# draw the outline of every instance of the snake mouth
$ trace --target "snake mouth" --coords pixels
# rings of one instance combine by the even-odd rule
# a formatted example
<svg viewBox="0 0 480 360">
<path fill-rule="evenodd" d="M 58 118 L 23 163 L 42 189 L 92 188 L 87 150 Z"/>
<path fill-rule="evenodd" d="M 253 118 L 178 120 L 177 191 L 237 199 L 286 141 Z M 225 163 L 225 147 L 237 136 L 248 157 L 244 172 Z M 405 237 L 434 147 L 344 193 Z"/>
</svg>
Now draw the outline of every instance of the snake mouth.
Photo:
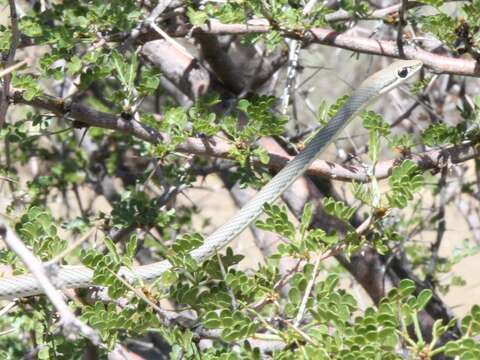
<svg viewBox="0 0 480 360">
<path fill-rule="evenodd" d="M 420 70 L 423 66 L 423 62 L 419 60 L 401 60 L 393 63 L 389 66 L 380 71 L 367 80 L 375 87 L 379 89 L 378 92 L 379 94 L 383 94 L 389 91 L 405 81 L 411 77 Z"/>
</svg>

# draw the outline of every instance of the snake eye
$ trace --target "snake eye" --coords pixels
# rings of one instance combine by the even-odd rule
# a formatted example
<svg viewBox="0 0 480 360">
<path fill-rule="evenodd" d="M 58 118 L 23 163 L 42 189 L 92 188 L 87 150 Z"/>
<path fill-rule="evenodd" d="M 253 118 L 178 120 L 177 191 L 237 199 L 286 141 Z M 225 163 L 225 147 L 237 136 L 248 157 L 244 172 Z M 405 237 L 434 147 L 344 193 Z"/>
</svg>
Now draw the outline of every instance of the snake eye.
<svg viewBox="0 0 480 360">
<path fill-rule="evenodd" d="M 402 78 L 405 78 L 408 74 L 408 68 L 405 67 L 398 71 L 398 76 Z"/>
</svg>

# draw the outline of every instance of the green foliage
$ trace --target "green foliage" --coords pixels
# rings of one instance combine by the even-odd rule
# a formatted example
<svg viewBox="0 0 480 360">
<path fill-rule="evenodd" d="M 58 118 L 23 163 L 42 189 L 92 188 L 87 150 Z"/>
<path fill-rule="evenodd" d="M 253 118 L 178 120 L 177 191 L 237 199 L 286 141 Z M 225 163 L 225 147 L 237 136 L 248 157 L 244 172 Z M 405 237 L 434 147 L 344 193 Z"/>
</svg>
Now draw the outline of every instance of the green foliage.
<svg viewBox="0 0 480 360">
<path fill-rule="evenodd" d="M 240 3 L 234 2 L 228 2 L 224 3 L 209 3 L 202 9 L 198 9 L 198 10 L 193 7 L 189 7 L 187 11 L 187 15 L 192 25 L 199 26 L 205 24 L 208 20 L 212 18 L 216 18 L 223 23 L 236 23 L 245 21 L 245 16 L 244 7 Z"/>
<path fill-rule="evenodd" d="M 254 145 L 255 140 L 263 136 L 270 136 L 281 135 L 283 132 L 283 128 L 287 121 L 287 117 L 275 115 L 272 111 L 272 107 L 276 100 L 273 96 L 256 95 L 248 99 L 243 99 L 238 102 L 237 107 L 239 117 L 245 116 L 248 121 L 244 126 L 239 127 L 237 118 L 232 116 L 228 116 L 222 119 L 222 123 L 220 127 L 229 137 L 232 141 L 234 146 L 229 151 L 230 155 L 242 166 L 236 175 L 242 186 L 250 185 L 258 187 L 264 183 L 266 179 L 266 174 L 262 174 L 258 175 L 252 163 L 253 158 L 257 158 L 263 163 L 268 163 L 269 159 L 266 151 Z"/>
<path fill-rule="evenodd" d="M 399 166 L 394 168 L 391 176 L 389 179 L 389 183 L 391 190 L 387 196 L 389 205 L 393 207 L 403 208 L 407 205 L 409 201 L 413 199 L 413 195 L 423 184 L 423 176 L 419 172 L 417 167 L 411 160 L 406 160 Z"/>
<path fill-rule="evenodd" d="M 408 153 L 410 152 L 413 147 L 414 149 L 415 144 L 414 140 L 412 136 L 408 134 L 403 134 L 399 135 L 392 135 L 388 140 L 388 145 L 393 149 L 403 154 Z"/>
<path fill-rule="evenodd" d="M 125 295 L 128 289 L 124 283 L 125 282 L 123 273 L 119 273 L 121 266 L 125 266 L 129 268 L 133 265 L 137 247 L 137 237 L 132 235 L 125 248 L 125 252 L 122 256 L 118 251 L 112 239 L 106 238 L 104 240 L 105 245 L 108 250 L 108 254 L 104 254 L 95 250 L 91 249 L 82 252 L 81 259 L 84 265 L 93 269 L 93 283 L 104 286 L 108 288 L 108 293 L 110 297 L 115 298 Z"/>
<path fill-rule="evenodd" d="M 310 252 L 314 252 L 324 250 L 337 244 L 339 240 L 335 234 L 327 235 L 322 229 L 308 229 L 312 218 L 313 212 L 312 204 L 307 204 L 302 215 L 300 228 L 296 230 L 294 224 L 289 220 L 285 207 L 281 207 L 274 205 L 264 204 L 264 211 L 267 216 L 265 221 L 259 220 L 255 223 L 258 228 L 274 232 L 284 237 L 286 242 L 279 244 L 278 248 L 279 254 L 302 258 L 310 258 Z"/>
<path fill-rule="evenodd" d="M 365 2 L 358 1 L 352 0 L 341 0 L 340 3 L 342 8 L 349 12 L 351 14 L 355 17 L 361 17 L 359 18 L 366 16 L 368 13 L 369 8 L 367 3 Z"/>
<path fill-rule="evenodd" d="M 202 186 L 201 177 L 218 170 L 233 176 L 242 186 L 261 187 L 270 177 L 268 152 L 256 144 L 261 137 L 271 136 L 286 139 L 297 125 L 278 113 L 279 98 L 269 95 L 269 87 L 251 83 L 240 93 L 231 93 L 213 71 L 209 80 L 220 94 L 208 90 L 188 108 L 176 102 L 189 94 L 180 86 L 172 93 L 167 85 L 191 85 L 195 71 L 177 81 L 166 71 L 164 75 L 141 53 L 144 42 L 160 37 L 145 21 L 158 2 L 116 1 L 89 1 L 23 2 L 19 22 L 22 34 L 15 58 L 34 49 L 38 62 L 13 75 L 12 84 L 32 106 L 10 103 L 8 120 L 0 132 L 4 149 L 0 171 L 0 179 L 12 196 L 5 209 L 16 220 L 15 231 L 42 261 L 49 261 L 68 247 L 66 239 L 78 236 L 82 242 L 59 260 L 60 266 L 82 263 L 91 269 L 94 283 L 109 290 L 101 303 L 88 288 L 65 299 L 76 315 L 100 332 L 104 347 L 98 349 L 98 358 L 105 358 L 115 346 L 154 332 L 171 345 L 170 359 L 374 359 L 431 358 L 436 355 L 457 356 L 461 359 L 479 359 L 480 307 L 476 306 L 458 323 L 462 333 L 457 339 L 450 336 L 457 324 L 436 319 L 430 334 L 422 334 L 420 313 L 438 301 L 433 291 L 443 294 L 466 281 L 452 272 L 454 264 L 480 251 L 480 245 L 466 240 L 446 255 L 439 253 L 434 259 L 429 242 L 416 241 L 418 233 L 437 229 L 439 218 L 424 216 L 428 196 L 414 197 L 416 191 L 431 192 L 435 200 L 439 190 L 433 175 L 423 174 L 411 159 L 399 162 L 385 182 L 376 179 L 373 166 L 380 161 L 383 148 L 398 151 L 407 158 L 418 144 L 418 134 L 393 134 L 383 117 L 369 110 L 362 114 L 364 128 L 368 131 L 368 183 L 353 185 L 353 200 L 346 189 L 344 198 L 335 193 L 306 205 L 297 220 L 283 205 L 265 204 L 265 214 L 255 225 L 280 239 L 276 249 L 268 242 L 269 257 L 249 258 L 247 270 L 241 254 L 228 247 L 201 264 L 189 253 L 205 242 L 198 232 L 210 223 L 196 199 L 181 191 L 187 186 Z M 163 11 L 155 20 L 159 28 L 174 36 L 188 31 L 186 38 L 179 41 L 196 57 L 202 35 L 195 26 L 209 27 L 216 22 L 244 25 L 262 19 L 269 23 L 269 31 L 218 38 L 224 51 L 244 46 L 260 59 L 231 59 L 241 75 L 252 71 L 251 64 L 280 66 L 286 57 L 286 37 L 300 39 L 299 44 L 311 49 L 309 29 L 320 27 L 343 31 L 361 20 L 370 21 L 374 7 L 365 1 L 341 0 L 338 9 L 350 19 L 327 22 L 327 15 L 335 10 L 320 1 L 305 15 L 306 0 L 246 0 L 242 1 L 189 1 Z M 80 359 L 90 347 L 82 337 L 72 342 L 63 332 L 56 312 L 44 295 L 20 300 L 0 317 L 0 360 L 35 356 L 40 359 Z M 459 3 L 459 15 L 442 12 L 443 0 L 422 0 L 433 7 L 433 16 L 417 9 L 421 3 L 411 3 L 405 15 L 404 34 L 414 28 L 416 39 L 404 38 L 406 44 L 432 34 L 454 53 L 477 58 L 479 46 L 480 0 Z M 351 269 L 361 257 L 376 252 L 387 275 L 401 255 L 419 281 L 402 280 L 374 305 L 365 307 L 351 286 L 352 279 L 333 257 Z M 420 145 L 437 146 L 477 140 L 480 126 L 480 96 L 462 104 L 457 109 L 463 122 L 454 127 L 438 121 L 422 132 Z M 122 131 L 91 127 L 83 144 L 72 127 L 72 113 L 86 117 L 99 110 L 122 126 Z M 188 154 L 184 144 L 201 140 L 206 147 L 219 139 L 230 148 L 230 162 L 224 172 L 224 161 Z M 173 266 L 151 283 L 143 283 L 130 271 L 135 265 L 165 259 Z M 324 126 L 350 97 L 342 95 L 331 105 L 321 101 L 317 112 L 318 123 Z M 413 86 L 410 93 L 423 97 L 435 83 L 428 70 Z M 12 267 L 13 273 L 24 273 L 24 268 L 13 251 L 0 250 L 0 262 Z M 0 50 L 5 60 L 12 39 L 10 26 L 0 26 Z M 398 15 L 384 17 L 381 26 L 398 31 Z M 296 76 L 311 70 L 302 50 Z M 147 126 L 161 133 L 153 144 L 145 141 Z M 190 69 L 211 70 L 207 60 L 199 57 Z M 477 189 L 474 180 L 460 190 L 473 198 Z M 266 352 L 256 346 L 260 341 L 275 348 Z M 360 153 L 346 167 L 366 160 Z M 204 220 L 199 226 L 191 224 L 193 215 Z M 140 139 L 131 135 L 132 128 L 143 131 Z M 74 128 L 86 127 L 77 119 Z M 81 239 L 88 229 L 93 230 L 87 238 Z M 39 111 L 38 104 L 51 104 Z M 178 189 L 180 196 L 167 196 Z"/>
<path fill-rule="evenodd" d="M 480 25 L 480 1 L 478 0 L 472 0 L 472 1 L 463 5 L 462 8 L 466 20 L 469 25 L 472 29 L 478 28 Z M 476 39 L 477 46 L 480 45 L 478 41 L 480 40 L 478 37 L 478 31 L 477 29 L 477 34 L 473 36 L 475 36 L 475 41 Z"/>
<path fill-rule="evenodd" d="M 422 27 L 424 31 L 429 32 L 433 34 L 440 40 L 448 45 L 452 46 L 454 42 L 457 37 L 455 32 L 456 24 L 456 20 L 444 13 L 441 13 L 436 15 L 425 17 L 422 22 Z"/>
<path fill-rule="evenodd" d="M 347 206 L 343 201 L 336 201 L 332 198 L 328 197 L 323 200 L 323 205 L 324 211 L 328 214 L 346 222 L 348 222 L 355 212 L 355 208 Z"/>
<path fill-rule="evenodd" d="M 390 129 L 389 125 L 385 122 L 381 116 L 372 111 L 367 111 L 362 113 L 363 124 L 366 129 L 369 130 L 369 144 L 368 142 L 369 156 L 370 160 L 375 164 L 378 158 L 380 150 L 380 137 L 387 137 L 390 133 Z"/>
<path fill-rule="evenodd" d="M 100 332 L 102 339 L 111 350 L 118 341 L 124 338 L 130 334 L 138 335 L 143 333 L 148 329 L 152 327 L 157 327 L 159 324 L 157 319 L 151 308 L 149 308 L 143 303 L 138 303 L 134 301 L 130 306 L 122 309 L 117 308 L 115 304 L 111 303 L 105 305 L 100 302 L 96 302 L 95 304 L 84 308 L 81 319 L 86 321 Z"/>
<path fill-rule="evenodd" d="M 288 219 L 287 211 L 285 207 L 280 208 L 279 206 L 275 205 L 265 204 L 264 208 L 264 212 L 269 217 L 264 221 L 257 221 L 256 226 L 262 229 L 272 231 L 290 240 L 293 240 L 295 235 L 295 229 L 292 223 Z"/>
<path fill-rule="evenodd" d="M 12 80 L 12 86 L 23 90 L 23 96 L 25 100 L 29 101 L 38 96 L 44 93 L 38 84 L 38 80 L 31 75 L 16 75 Z"/>
<path fill-rule="evenodd" d="M 121 199 L 116 203 L 114 208 L 111 213 L 112 223 L 113 227 L 120 229 L 128 228 L 134 225 L 139 226 L 153 225 L 164 226 L 170 224 L 173 219 L 175 212 L 174 210 L 166 211 L 159 211 L 159 199 L 151 199 L 145 192 L 135 191 L 126 191 L 123 194 Z"/>
<path fill-rule="evenodd" d="M 32 339 L 38 346 L 36 354 L 36 359 L 47 360 L 54 358 L 65 360 L 69 359 L 80 358 L 87 343 L 85 339 L 78 339 L 76 340 L 68 339 L 53 327 L 51 326 L 52 314 L 55 311 L 46 299 L 40 299 L 35 302 L 31 301 L 16 307 L 3 315 L 0 320 L 0 329 L 2 329 L 2 351 L 0 354 L 0 359 L 19 359 L 32 350 L 28 339 Z M 18 334 L 27 333 L 31 335 L 27 338 L 20 338 Z"/>
<path fill-rule="evenodd" d="M 23 241 L 28 245 L 32 247 L 33 252 L 43 260 L 48 260 L 66 248 L 67 242 L 59 237 L 57 227 L 54 220 L 48 212 L 40 207 L 33 206 L 22 216 L 19 222 L 15 225 L 15 229 Z"/>
<path fill-rule="evenodd" d="M 255 95 L 249 100 L 243 99 L 238 102 L 237 109 L 248 118 L 248 122 L 246 126 L 241 128 L 233 128 L 231 123 L 228 123 L 223 129 L 230 135 L 241 141 L 247 141 L 262 136 L 268 136 L 279 135 L 283 133 L 283 127 L 287 121 L 287 118 L 283 116 L 276 116 L 272 111 L 272 107 L 276 100 L 273 96 Z"/>
<path fill-rule="evenodd" d="M 217 134 L 220 129 L 217 119 L 216 114 L 211 110 L 214 106 L 219 104 L 221 100 L 218 95 L 214 93 L 214 94 L 204 96 L 192 106 L 188 113 L 193 126 L 193 130 L 198 133 L 210 136 Z"/>
<path fill-rule="evenodd" d="M 410 91 L 413 95 L 417 95 L 424 91 L 431 79 L 425 78 L 427 79 L 422 79 L 418 80 L 411 86 Z"/>
<path fill-rule="evenodd" d="M 203 324 L 208 329 L 222 329 L 222 333 L 221 337 L 226 341 L 234 341 L 239 339 L 243 339 L 254 334 L 258 326 L 255 322 L 253 322 L 240 311 L 231 311 L 227 309 L 224 309 L 220 311 L 211 311 L 205 314 Z"/>
<path fill-rule="evenodd" d="M 478 30 L 480 25 L 480 3 L 476 0 L 462 5 L 460 9 L 462 14 L 462 17 L 455 17 L 447 14 L 441 11 L 437 14 L 429 16 L 425 16 L 421 18 L 422 29 L 426 32 L 430 32 L 456 53 L 462 54 L 468 52 L 476 58 L 478 57 L 480 46 L 480 38 L 478 34 Z M 443 1 L 437 0 L 423 1 L 437 7 L 443 6 Z"/>
<path fill-rule="evenodd" d="M 330 106 L 327 106 L 327 103 L 324 101 L 321 102 L 318 109 L 317 114 L 317 118 L 320 124 L 322 125 L 326 125 L 331 117 L 333 117 L 342 106 L 346 103 L 349 98 L 349 95 L 345 95 L 338 98 L 335 103 Z"/>
<path fill-rule="evenodd" d="M 6 28 L 4 25 L 0 25 L 0 51 L 4 52 L 8 50 L 10 46 L 11 40 L 11 33 L 10 29 Z"/>
<path fill-rule="evenodd" d="M 356 198 L 366 204 L 383 211 L 387 208 L 405 208 L 412 199 L 414 194 L 421 188 L 424 183 L 424 178 L 416 165 L 412 161 L 407 159 L 397 166 L 393 168 L 392 173 L 388 180 L 390 188 L 387 192 L 381 194 L 376 181 L 373 181 L 371 186 L 362 184 L 354 183 L 352 187 L 352 192 Z"/>
<path fill-rule="evenodd" d="M 463 133 L 459 126 L 455 127 L 449 126 L 444 123 L 436 123 L 429 126 L 422 134 L 422 142 L 426 145 L 430 146 L 434 146 L 450 144 L 455 144 L 459 143 L 462 139 Z"/>
<path fill-rule="evenodd" d="M 108 293 L 110 297 L 117 298 L 125 294 L 127 289 L 125 287 L 123 283 L 119 278 L 117 273 L 120 268 L 121 264 L 119 257 L 111 240 L 105 238 L 105 243 L 109 244 L 108 248 L 113 251 L 107 255 L 98 252 L 93 250 L 87 250 L 82 255 L 82 262 L 87 266 L 93 269 L 93 281 L 95 284 L 108 287 Z"/>
<path fill-rule="evenodd" d="M 432 6 L 437 8 L 443 5 L 444 4 L 444 0 L 421 0 L 421 2 Z"/>
</svg>

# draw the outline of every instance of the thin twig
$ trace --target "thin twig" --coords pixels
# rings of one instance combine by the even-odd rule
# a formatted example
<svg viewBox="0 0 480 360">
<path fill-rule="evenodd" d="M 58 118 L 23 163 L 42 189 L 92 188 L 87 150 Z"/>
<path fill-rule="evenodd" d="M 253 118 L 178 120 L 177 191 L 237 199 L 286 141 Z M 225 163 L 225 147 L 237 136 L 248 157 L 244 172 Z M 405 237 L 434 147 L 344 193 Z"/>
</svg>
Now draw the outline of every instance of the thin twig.
<svg viewBox="0 0 480 360">
<path fill-rule="evenodd" d="M 17 254 L 22 261 L 36 279 L 39 285 L 50 301 L 57 310 L 60 318 L 60 324 L 64 330 L 66 336 L 73 339 L 80 333 L 91 341 L 94 345 L 102 345 L 98 332 L 75 317 L 75 316 L 63 299 L 61 294 L 54 286 L 47 275 L 47 273 L 41 262 L 23 243 L 13 230 L 7 224 L 5 219 L 1 218 L 0 225 L 3 229 L 3 237 L 5 242 L 10 249 Z"/>
<path fill-rule="evenodd" d="M 149 24 L 152 29 L 153 29 L 160 35 L 169 43 L 176 49 L 188 58 L 192 60 L 195 59 L 187 50 L 168 34 L 153 22 Z"/>
<path fill-rule="evenodd" d="M 0 70 L 0 78 L 2 78 L 7 75 L 10 74 L 23 66 L 29 63 L 28 59 L 25 59 L 13 65 L 2 70 Z"/>
<path fill-rule="evenodd" d="M 0 317 L 2 317 L 6 314 L 12 309 L 17 306 L 17 302 L 16 301 L 12 301 L 10 302 L 0 310 Z"/>
<path fill-rule="evenodd" d="M 447 176 L 448 172 L 448 167 L 444 166 L 442 170 L 440 179 L 438 185 L 440 196 L 440 203 L 438 207 L 437 218 L 438 223 L 437 228 L 437 234 L 435 242 L 431 246 L 431 260 L 427 270 L 426 279 L 431 285 L 433 289 L 435 286 L 433 280 L 436 266 L 438 258 L 438 254 L 441 244 L 444 235 L 446 230 L 445 208 L 446 202 L 445 196 L 446 188 L 445 190 Z"/>
<path fill-rule="evenodd" d="M 226 271 L 223 265 L 222 258 L 221 260 L 221 255 L 217 252 L 216 251 L 216 255 L 219 265 L 225 285 L 227 289 L 227 291 L 231 299 L 231 304 L 233 309 L 237 309 L 238 307 L 238 305 L 234 294 L 232 290 L 228 285 L 226 282 Z"/>
<path fill-rule="evenodd" d="M 303 298 L 301 303 L 294 323 L 294 327 L 298 327 L 303 318 L 304 314 L 305 314 L 307 302 L 314 285 L 318 274 L 319 266 L 321 262 L 322 257 L 317 257 L 314 267 L 312 275 L 312 277 L 307 285 Z"/>
<path fill-rule="evenodd" d="M 63 251 L 48 262 L 48 265 L 53 265 L 59 262 L 60 261 L 71 252 L 90 237 L 97 229 L 96 225 L 93 227 L 86 233 L 71 244 Z"/>
<path fill-rule="evenodd" d="M 401 0 L 401 5 L 398 12 L 399 16 L 398 17 L 398 21 L 397 36 L 396 41 L 398 49 L 399 56 L 403 58 L 405 55 L 403 47 L 404 46 L 403 41 L 403 29 L 405 25 L 405 17 L 407 10 L 407 6 L 408 0 Z"/>
<path fill-rule="evenodd" d="M 282 97 L 281 114 L 286 115 L 290 101 L 291 95 L 294 89 L 294 84 L 298 65 L 300 50 L 302 45 L 300 41 L 295 39 L 291 39 L 289 43 L 289 63 L 287 71 L 287 76 L 286 85 Z M 305 6 L 302 12 L 303 17 L 308 17 L 311 11 L 315 6 L 318 0 L 310 0 Z"/>
<path fill-rule="evenodd" d="M 379 20 L 384 19 L 388 17 L 394 17 L 395 13 L 399 12 L 403 4 L 404 3 L 399 3 L 384 8 L 378 9 L 359 19 L 355 19 L 351 12 L 347 11 L 343 9 L 340 9 L 325 16 L 326 21 L 331 22 L 335 22 L 353 20 Z M 417 1 L 405 1 L 408 9 L 418 7 L 425 6 L 428 4 Z M 450 2 L 463 1 L 465 0 L 450 0 L 444 2 Z"/>
<path fill-rule="evenodd" d="M 130 33 L 128 37 L 124 42 L 120 48 L 120 52 L 122 52 L 135 42 L 135 41 L 140 35 L 145 27 L 155 22 L 155 21 L 168 7 L 173 0 L 160 0 L 158 3 L 148 16 L 135 27 Z"/>
<path fill-rule="evenodd" d="M 255 310 L 258 310 L 271 301 L 272 299 L 277 297 L 278 291 L 284 287 L 291 278 L 297 273 L 301 263 L 302 263 L 302 260 L 298 260 L 294 267 L 290 269 L 284 274 L 282 276 L 274 285 L 272 289 L 272 292 L 267 295 L 259 301 L 251 305 L 250 307 Z"/>
</svg>

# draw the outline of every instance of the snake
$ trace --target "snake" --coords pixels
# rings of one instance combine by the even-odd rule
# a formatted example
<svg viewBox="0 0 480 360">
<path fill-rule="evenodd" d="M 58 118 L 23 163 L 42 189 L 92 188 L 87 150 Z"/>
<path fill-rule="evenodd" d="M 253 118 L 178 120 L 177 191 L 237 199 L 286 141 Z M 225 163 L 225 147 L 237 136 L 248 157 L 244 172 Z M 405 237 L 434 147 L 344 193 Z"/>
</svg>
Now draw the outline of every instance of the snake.
<svg viewBox="0 0 480 360">
<path fill-rule="evenodd" d="M 274 202 L 293 182 L 299 178 L 320 154 L 360 111 L 378 97 L 404 82 L 422 68 L 423 64 L 420 60 L 398 60 L 375 73 L 362 82 L 351 94 L 348 99 L 324 127 L 319 130 L 298 154 L 281 170 L 247 203 L 228 221 L 213 232 L 200 246 L 189 253 L 193 259 L 200 263 L 212 256 L 232 241 L 262 213 L 265 204 Z M 76 288 L 83 288 L 97 286 L 93 281 L 94 270 L 84 266 L 74 265 L 72 266 L 60 266 L 51 272 L 51 280 L 57 289 Z M 0 299 L 10 300 L 44 293 L 42 287 L 33 274 L 26 274 L 0 278 Z M 128 281 L 141 280 L 145 282 L 151 282 L 157 279 L 167 271 L 173 268 L 172 264 L 166 260 L 144 265 L 120 268 L 119 273 Z"/>
</svg>

